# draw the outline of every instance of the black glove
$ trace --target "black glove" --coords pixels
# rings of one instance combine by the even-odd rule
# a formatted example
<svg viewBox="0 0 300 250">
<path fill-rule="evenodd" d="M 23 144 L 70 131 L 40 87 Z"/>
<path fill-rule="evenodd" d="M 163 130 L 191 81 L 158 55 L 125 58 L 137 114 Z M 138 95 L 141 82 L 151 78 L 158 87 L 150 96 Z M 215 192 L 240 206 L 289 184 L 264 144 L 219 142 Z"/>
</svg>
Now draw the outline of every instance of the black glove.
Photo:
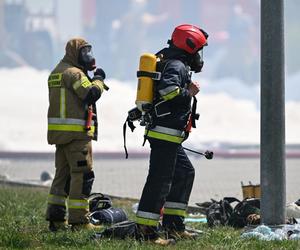
<svg viewBox="0 0 300 250">
<path fill-rule="evenodd" d="M 103 69 L 101 68 L 97 68 L 94 72 L 94 76 L 97 76 L 97 78 L 102 78 L 100 80 L 104 81 L 104 80 L 106 77 L 106 75 Z"/>
</svg>

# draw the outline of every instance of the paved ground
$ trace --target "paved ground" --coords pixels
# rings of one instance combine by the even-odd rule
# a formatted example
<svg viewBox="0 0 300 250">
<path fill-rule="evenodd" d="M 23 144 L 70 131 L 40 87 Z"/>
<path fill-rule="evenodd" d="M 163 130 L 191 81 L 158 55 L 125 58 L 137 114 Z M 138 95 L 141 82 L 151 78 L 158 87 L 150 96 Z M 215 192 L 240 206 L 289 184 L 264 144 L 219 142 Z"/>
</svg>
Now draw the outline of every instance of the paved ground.
<svg viewBox="0 0 300 250">
<path fill-rule="evenodd" d="M 241 181 L 245 183 L 250 181 L 254 184 L 259 183 L 260 174 L 259 167 L 259 158 L 249 159 L 229 159 L 217 158 L 209 161 L 203 158 L 191 158 L 196 170 L 196 176 L 190 202 L 190 206 L 197 202 L 207 201 L 211 198 L 220 199 L 225 196 L 234 196 L 238 198 L 242 198 Z M 139 198 L 147 175 L 148 167 L 148 158 L 143 159 L 95 159 L 95 166 L 96 180 L 93 189 L 96 192 L 101 192 L 116 196 L 135 198 Z M 8 175 L 11 179 L 34 180 L 38 180 L 42 171 L 48 171 L 54 174 L 53 158 L 39 159 L 10 159 L 0 158 L 0 175 Z M 300 159 L 287 159 L 286 164 L 287 202 L 294 201 L 300 198 L 300 190 L 299 186 L 300 174 Z"/>
<path fill-rule="evenodd" d="M 241 181 L 246 184 L 250 181 L 254 184 L 259 184 L 260 178 L 259 159 L 215 159 L 210 161 L 203 159 L 192 159 L 193 163 L 196 169 L 196 176 L 190 202 L 190 206 L 197 202 L 210 200 L 210 198 L 220 199 L 225 196 L 233 196 L 238 198 L 242 198 Z M 148 159 L 143 160 L 128 160 L 121 163 L 117 161 L 99 161 L 99 165 L 96 167 L 97 181 L 95 187 L 98 191 L 102 191 L 106 193 L 111 193 L 119 196 L 123 196 L 139 198 L 147 175 L 148 167 Z M 300 198 L 299 179 L 300 181 L 300 159 L 287 160 L 287 201 L 294 201 Z"/>
</svg>

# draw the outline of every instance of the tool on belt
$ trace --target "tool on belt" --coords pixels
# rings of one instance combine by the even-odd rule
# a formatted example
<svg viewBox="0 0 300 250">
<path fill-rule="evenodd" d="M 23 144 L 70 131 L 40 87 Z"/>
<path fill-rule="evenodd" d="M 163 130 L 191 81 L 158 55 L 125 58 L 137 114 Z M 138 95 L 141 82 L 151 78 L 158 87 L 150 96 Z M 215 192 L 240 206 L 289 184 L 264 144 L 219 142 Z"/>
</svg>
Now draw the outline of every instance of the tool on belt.
<svg viewBox="0 0 300 250">
<path fill-rule="evenodd" d="M 92 123 L 93 117 L 96 114 L 94 113 L 93 112 L 93 105 L 89 105 L 88 108 L 87 118 L 86 121 L 85 128 L 87 131 L 91 130 Z M 96 74 L 102 77 L 102 84 L 104 88 L 104 90 L 108 91 L 109 89 L 109 87 L 104 83 L 105 75 L 104 71 L 100 68 L 96 68 L 98 69 L 94 70 L 94 73 L 95 75 L 97 71 L 100 71 L 100 73 Z"/>
<path fill-rule="evenodd" d="M 91 130 L 92 123 L 93 117 L 96 114 L 94 113 L 93 112 L 93 105 L 89 105 L 88 108 L 88 112 L 86 121 L 85 128 L 87 131 Z"/>
</svg>

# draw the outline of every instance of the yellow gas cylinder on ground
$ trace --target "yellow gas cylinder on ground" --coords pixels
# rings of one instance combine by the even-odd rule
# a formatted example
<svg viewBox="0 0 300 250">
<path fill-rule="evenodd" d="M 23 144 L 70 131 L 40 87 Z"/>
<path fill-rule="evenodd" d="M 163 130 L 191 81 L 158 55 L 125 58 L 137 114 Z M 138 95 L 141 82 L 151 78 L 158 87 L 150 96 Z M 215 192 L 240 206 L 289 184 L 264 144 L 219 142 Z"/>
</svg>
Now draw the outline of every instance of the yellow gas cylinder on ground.
<svg viewBox="0 0 300 250">
<path fill-rule="evenodd" d="M 151 76 L 152 73 L 156 73 L 156 68 L 157 58 L 154 54 L 148 53 L 146 53 L 141 55 L 140 59 L 138 75 L 138 79 L 137 94 L 135 103 L 138 109 L 143 113 L 148 112 L 151 107 L 151 105 L 153 101 L 153 86 L 154 82 L 152 77 Z"/>
</svg>

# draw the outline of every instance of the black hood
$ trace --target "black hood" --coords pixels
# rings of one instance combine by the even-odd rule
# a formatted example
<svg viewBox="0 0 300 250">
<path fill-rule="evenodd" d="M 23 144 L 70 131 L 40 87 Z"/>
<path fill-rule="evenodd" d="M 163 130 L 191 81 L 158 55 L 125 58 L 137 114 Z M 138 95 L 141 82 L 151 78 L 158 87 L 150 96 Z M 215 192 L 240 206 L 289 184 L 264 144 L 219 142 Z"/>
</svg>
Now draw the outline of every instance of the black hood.
<svg viewBox="0 0 300 250">
<path fill-rule="evenodd" d="M 156 56 L 161 57 L 162 57 L 162 60 L 176 59 L 181 61 L 185 64 L 188 65 L 190 60 L 190 55 L 181 49 L 179 49 L 175 47 L 168 47 L 170 48 L 165 48 L 156 53 Z"/>
<path fill-rule="evenodd" d="M 182 62 L 186 65 L 190 66 L 191 71 L 193 71 L 196 73 L 201 72 L 204 63 L 203 59 L 198 52 L 194 54 L 190 54 L 181 49 L 178 48 L 172 45 L 171 44 L 169 48 L 165 48 L 156 53 L 156 56 L 162 58 L 162 60 L 176 59 L 181 61 Z"/>
</svg>

